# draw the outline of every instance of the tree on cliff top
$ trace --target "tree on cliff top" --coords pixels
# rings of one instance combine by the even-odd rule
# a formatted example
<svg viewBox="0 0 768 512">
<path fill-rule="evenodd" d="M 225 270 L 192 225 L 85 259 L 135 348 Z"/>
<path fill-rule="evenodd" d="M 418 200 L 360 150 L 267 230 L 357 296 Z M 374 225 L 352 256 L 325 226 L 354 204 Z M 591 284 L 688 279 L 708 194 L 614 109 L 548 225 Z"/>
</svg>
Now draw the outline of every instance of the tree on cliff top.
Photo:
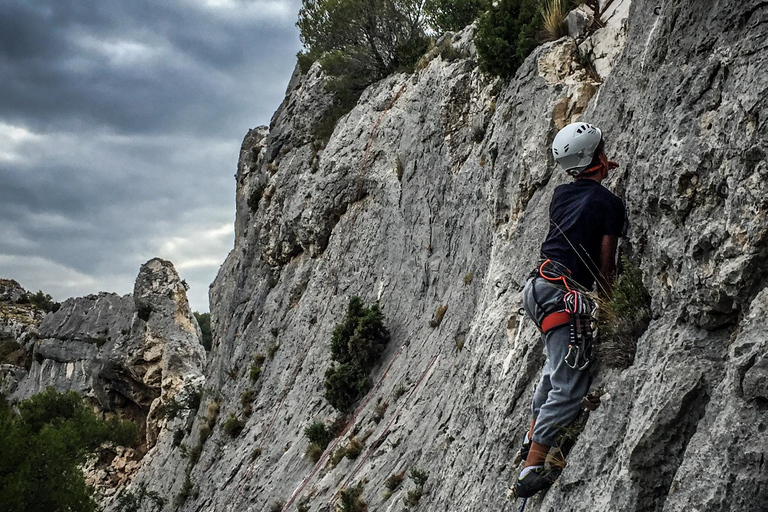
<svg viewBox="0 0 768 512">
<path fill-rule="evenodd" d="M 319 60 L 325 73 L 330 77 L 328 88 L 337 94 L 338 101 L 345 106 L 351 106 L 367 86 L 397 71 L 410 69 L 427 48 L 429 41 L 424 32 L 424 12 L 421 0 L 304 0 L 300 10 L 297 24 L 305 50 L 299 53 L 299 61 L 305 71 L 311 63 Z"/>
<path fill-rule="evenodd" d="M 498 0 L 478 21 L 475 42 L 479 58 L 480 69 L 485 72 L 504 77 L 513 76 L 525 59 L 537 47 L 542 27 L 541 0 Z"/>
</svg>

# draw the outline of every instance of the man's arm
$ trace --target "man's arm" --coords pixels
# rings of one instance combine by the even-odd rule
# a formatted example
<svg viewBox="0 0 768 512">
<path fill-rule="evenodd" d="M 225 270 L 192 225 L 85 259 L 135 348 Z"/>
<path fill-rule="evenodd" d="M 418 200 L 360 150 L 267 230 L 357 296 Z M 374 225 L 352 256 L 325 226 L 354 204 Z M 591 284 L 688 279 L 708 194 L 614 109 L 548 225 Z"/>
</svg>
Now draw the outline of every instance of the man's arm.
<svg viewBox="0 0 768 512">
<path fill-rule="evenodd" d="M 618 242 L 618 237 L 609 235 L 604 235 L 601 242 L 600 259 L 600 289 L 610 298 L 612 290 L 612 284 L 616 265 L 615 261 Z"/>
</svg>

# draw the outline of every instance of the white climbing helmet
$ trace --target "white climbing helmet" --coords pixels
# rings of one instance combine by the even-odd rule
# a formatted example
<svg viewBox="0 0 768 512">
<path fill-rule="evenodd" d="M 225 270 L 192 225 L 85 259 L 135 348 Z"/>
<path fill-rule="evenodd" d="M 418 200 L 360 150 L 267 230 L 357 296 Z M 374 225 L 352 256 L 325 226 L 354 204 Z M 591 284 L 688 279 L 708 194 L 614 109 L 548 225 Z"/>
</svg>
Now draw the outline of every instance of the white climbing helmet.
<svg viewBox="0 0 768 512">
<path fill-rule="evenodd" d="M 586 169 L 593 159 L 595 151 L 602 140 L 602 133 L 600 129 L 588 123 L 580 122 L 569 124 L 558 132 L 552 144 L 552 150 L 554 158 L 563 168 L 567 172 L 574 177 Z"/>
</svg>

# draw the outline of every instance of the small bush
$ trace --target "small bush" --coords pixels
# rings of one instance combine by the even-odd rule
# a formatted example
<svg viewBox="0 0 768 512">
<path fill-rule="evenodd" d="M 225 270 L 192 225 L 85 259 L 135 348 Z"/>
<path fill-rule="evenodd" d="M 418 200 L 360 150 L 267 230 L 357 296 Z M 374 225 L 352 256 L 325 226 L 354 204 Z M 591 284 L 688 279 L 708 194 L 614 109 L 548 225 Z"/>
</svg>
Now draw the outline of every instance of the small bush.
<svg viewBox="0 0 768 512">
<path fill-rule="evenodd" d="M 322 456 L 324 452 L 324 448 L 314 442 L 309 444 L 305 452 L 308 458 L 314 462 L 318 462 Z"/>
<path fill-rule="evenodd" d="M 336 449 L 336 450 L 331 456 L 329 460 L 329 465 L 335 468 L 342 459 L 346 456 L 347 452 L 347 447 L 343 446 Z"/>
<path fill-rule="evenodd" d="M 317 421 L 305 428 L 304 433 L 310 443 L 315 443 L 324 450 L 333 439 L 335 436 L 327 427 L 324 423 Z"/>
<path fill-rule="evenodd" d="M 31 366 L 32 360 L 31 356 L 27 352 L 20 344 L 12 340 L 0 342 L 0 364 L 12 364 L 16 366 L 22 367 L 28 370 Z"/>
<path fill-rule="evenodd" d="M 339 512 L 367 512 L 368 508 L 367 503 L 362 499 L 362 495 L 364 488 L 362 481 L 358 486 L 341 489 L 338 508 Z"/>
<path fill-rule="evenodd" d="M 381 401 L 374 407 L 373 421 L 377 424 L 383 419 L 389 405 L 389 401 Z"/>
<path fill-rule="evenodd" d="M 251 405 L 254 400 L 256 396 L 255 392 L 251 389 L 246 389 L 241 395 L 241 407 L 245 408 Z"/>
<path fill-rule="evenodd" d="M 328 369 L 325 374 L 325 397 L 332 406 L 338 410 L 344 412 L 351 410 L 356 402 L 360 400 L 370 389 L 372 385 L 369 375 L 389 342 L 390 335 L 383 322 L 383 315 L 377 303 L 366 309 L 359 297 L 351 297 L 344 321 L 336 326 L 331 339 L 331 350 L 332 358 L 337 364 Z"/>
<path fill-rule="evenodd" d="M 463 277 L 463 281 L 464 285 L 468 285 L 472 283 L 474 276 L 474 271 L 470 271 Z"/>
<path fill-rule="evenodd" d="M 393 399 L 396 401 L 402 396 L 407 393 L 408 389 L 406 386 L 401 384 L 394 390 L 393 395 Z"/>
<path fill-rule="evenodd" d="M 187 472 L 179 492 L 175 498 L 173 504 L 175 509 L 179 508 L 193 495 L 194 487 L 191 481 L 190 473 Z"/>
<path fill-rule="evenodd" d="M 135 492 L 130 491 L 122 492 L 117 500 L 116 512 L 138 512 L 145 509 L 148 512 L 161 512 L 167 501 L 158 493 L 154 491 L 147 491 L 145 484 L 139 484 Z M 145 501 L 149 506 L 149 508 L 145 507 Z"/>
<path fill-rule="evenodd" d="M 269 511 L 272 512 L 281 512 L 285 506 L 285 501 L 281 500 L 275 500 L 271 505 Z"/>
<path fill-rule="evenodd" d="M 600 320 L 599 339 L 596 345 L 596 353 L 599 360 L 608 367 L 624 369 L 633 364 L 638 340 L 647 328 L 651 318 L 650 311 L 651 299 L 642 279 L 642 271 L 633 265 L 626 257 L 622 257 L 621 264 L 623 270 L 614 284 L 610 300 L 600 302 Z"/>
<path fill-rule="evenodd" d="M 273 359 L 280 347 L 280 343 L 273 343 L 268 349 L 268 355 L 269 359 Z"/>
<path fill-rule="evenodd" d="M 310 510 L 309 504 L 310 502 L 310 497 L 308 496 L 304 496 L 297 504 L 297 512 L 309 512 Z"/>
<path fill-rule="evenodd" d="M 503 77 L 513 76 L 525 59 L 538 44 L 537 38 L 542 26 L 542 20 L 539 8 L 539 0 L 498 0 L 495 5 L 479 18 L 475 39 L 479 60 L 480 69 L 484 72 Z"/>
<path fill-rule="evenodd" d="M 28 292 L 17 300 L 17 303 L 22 304 L 30 304 L 47 313 L 50 312 L 55 312 L 59 310 L 61 305 L 53 300 L 52 296 L 43 292 L 41 289 L 37 293 L 33 294 Z"/>
<path fill-rule="evenodd" d="M 417 486 L 422 487 L 424 486 L 428 478 L 429 474 L 428 472 L 422 471 L 416 468 L 412 468 L 410 472 L 409 471 L 409 476 L 414 482 Z"/>
<path fill-rule="evenodd" d="M 364 450 L 364 446 L 362 442 L 356 438 L 352 437 L 349 442 L 347 446 L 345 455 L 348 459 L 353 460 L 357 458 Z"/>
<path fill-rule="evenodd" d="M 245 422 L 231 414 L 227 419 L 222 425 L 222 428 L 226 434 L 227 434 L 231 437 L 237 437 L 241 433 L 245 426 Z"/>
<path fill-rule="evenodd" d="M 409 474 L 409 476 L 413 481 L 416 487 L 408 491 L 407 495 L 403 499 L 404 504 L 408 507 L 416 506 L 423 495 L 424 490 L 424 486 L 428 478 L 428 473 L 417 469 L 418 468 L 412 468 Z"/>
<path fill-rule="evenodd" d="M 385 481 L 385 486 L 388 490 L 393 492 L 398 489 L 401 484 L 404 480 L 405 476 L 405 471 L 400 473 L 396 473 L 389 476 Z"/>
<path fill-rule="evenodd" d="M 262 354 L 259 353 L 254 356 L 249 372 L 249 377 L 252 382 L 256 382 L 261 374 L 263 369 L 263 365 L 266 359 Z"/>
</svg>

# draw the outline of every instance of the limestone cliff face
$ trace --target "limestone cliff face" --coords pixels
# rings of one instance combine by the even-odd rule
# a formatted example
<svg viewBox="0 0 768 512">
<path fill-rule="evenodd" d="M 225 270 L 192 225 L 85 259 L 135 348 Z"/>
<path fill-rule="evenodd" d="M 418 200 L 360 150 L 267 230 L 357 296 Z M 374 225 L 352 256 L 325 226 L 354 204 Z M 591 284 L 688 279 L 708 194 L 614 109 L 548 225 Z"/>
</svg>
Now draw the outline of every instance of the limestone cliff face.
<svg viewBox="0 0 768 512">
<path fill-rule="evenodd" d="M 530 397 L 544 358 L 534 325 L 518 319 L 520 292 L 547 228 L 547 209 L 553 188 L 567 180 L 548 154 L 557 129 L 577 117 L 599 125 L 608 136 L 607 152 L 622 165 L 607 185 L 625 200 L 632 228 L 621 249 L 639 263 L 652 298 L 653 320 L 640 341 L 634 365 L 623 371 L 596 368 L 596 383 L 604 389 L 603 405 L 592 413 L 557 484 L 527 505 L 531 511 L 760 511 L 768 501 L 768 386 L 765 319 L 768 308 L 766 193 L 768 130 L 768 3 L 763 1 L 614 0 L 610 26 L 584 40 L 565 39 L 539 47 L 509 82 L 497 81 L 478 72 L 470 29 L 440 43 L 455 47 L 443 57 L 438 50 L 412 75 L 397 74 L 369 88 L 325 144 L 312 135 L 329 106 L 319 69 L 294 76 L 271 126 L 250 131 L 244 142 L 237 174 L 236 243 L 210 291 L 214 345 L 205 370 L 207 392 L 196 416 L 172 419 L 143 463 L 130 492 L 143 486 L 168 497 L 166 510 L 244 511 L 283 510 L 334 510 L 341 487 L 363 483 L 369 510 L 401 511 L 410 480 L 385 498 L 385 479 L 415 467 L 429 474 L 418 509 L 434 511 L 518 510 L 505 494 L 515 471 L 511 461 L 528 423 Z M 358 459 L 314 465 L 305 454 L 304 428 L 313 420 L 332 421 L 337 415 L 322 396 L 324 371 L 330 366 L 329 339 L 352 294 L 381 304 L 393 339 L 373 377 L 376 386 L 352 419 L 339 447 L 353 434 L 367 443 Z M 595 70 L 585 69 L 576 55 L 579 46 L 596 60 Z M 113 309 L 124 307 L 119 298 L 101 297 Z M 119 327 L 105 347 L 118 342 Z M 448 307 L 440 323 L 435 311 Z M 134 376 L 143 383 L 150 371 Z M 252 378 L 254 361 L 261 372 Z"/>
</svg>

